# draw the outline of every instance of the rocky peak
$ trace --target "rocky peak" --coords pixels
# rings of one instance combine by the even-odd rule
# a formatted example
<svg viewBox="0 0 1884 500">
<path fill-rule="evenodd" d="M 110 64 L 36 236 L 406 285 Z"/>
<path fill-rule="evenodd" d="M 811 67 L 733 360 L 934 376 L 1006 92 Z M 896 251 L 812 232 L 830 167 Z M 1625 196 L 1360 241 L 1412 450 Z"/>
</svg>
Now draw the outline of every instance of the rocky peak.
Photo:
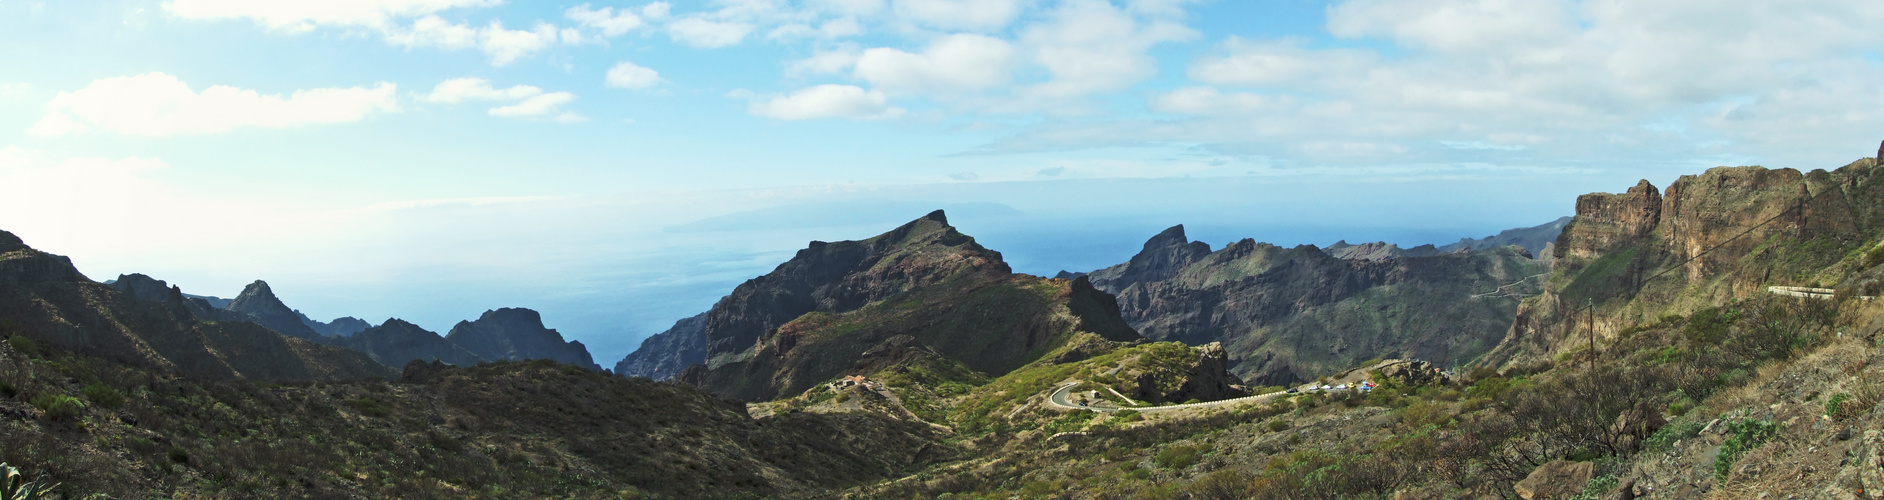
<svg viewBox="0 0 1884 500">
<path fill-rule="evenodd" d="M 460 366 L 473 366 L 485 360 L 473 353 L 432 332 L 412 323 L 396 318 L 390 318 L 378 326 L 364 330 L 349 337 L 332 340 L 336 344 L 366 353 L 375 360 L 387 366 L 404 366 L 412 360 L 439 361 Z"/>
<path fill-rule="evenodd" d="M 285 335 L 308 339 L 320 339 L 321 335 L 302 322 L 301 315 L 282 303 L 265 281 L 256 280 L 245 288 L 228 306 L 228 310 L 245 313 L 255 318 L 255 322 Z"/>
<path fill-rule="evenodd" d="M 171 287 L 165 282 L 140 273 L 122 274 L 107 285 L 140 300 L 160 302 L 169 300 Z"/>
<path fill-rule="evenodd" d="M 11 232 L 0 230 L 0 253 L 10 252 L 27 248 L 23 241 Z"/>
<path fill-rule="evenodd" d="M 1183 225 L 1179 224 L 1166 229 L 1146 241 L 1140 252 L 1124 264 L 1095 271 L 1090 275 L 1096 287 L 1106 290 L 1121 290 L 1133 284 L 1171 279 L 1185 267 L 1211 253 L 1209 244 L 1202 242 L 1192 242 L 1188 240 Z"/>
<path fill-rule="evenodd" d="M 645 377 L 656 380 L 666 380 L 672 378 L 687 367 L 705 362 L 705 324 L 706 312 L 678 321 L 668 330 L 645 339 L 638 349 L 623 358 L 614 368 L 615 374 L 632 377 Z"/>
<path fill-rule="evenodd" d="M 462 321 L 452 328 L 445 339 L 486 360 L 507 360 L 548 359 L 596 370 L 601 370 L 580 342 L 573 341 L 565 342 L 560 333 L 543 325 L 539 312 L 524 308 L 501 308 L 486 311 L 475 321 Z"/>
<path fill-rule="evenodd" d="M 997 279 L 1012 273 L 998 252 L 986 249 L 948 224 L 944 213 L 939 210 L 879 235 L 862 241 L 821 242 L 816 240 L 771 272 L 743 283 L 710 310 L 705 324 L 708 364 L 717 366 L 716 357 L 740 355 L 756 347 L 759 339 L 786 323 L 810 311 L 845 312 L 908 290 L 959 276 L 976 275 Z"/>
</svg>

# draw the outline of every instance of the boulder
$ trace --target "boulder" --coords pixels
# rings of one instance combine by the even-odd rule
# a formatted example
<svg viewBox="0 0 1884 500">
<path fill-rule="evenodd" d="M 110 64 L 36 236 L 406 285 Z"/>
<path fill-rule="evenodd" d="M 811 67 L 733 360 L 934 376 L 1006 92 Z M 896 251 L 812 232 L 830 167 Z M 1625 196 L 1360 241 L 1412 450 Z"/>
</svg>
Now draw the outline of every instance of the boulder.
<svg viewBox="0 0 1884 500">
<path fill-rule="evenodd" d="M 1593 464 L 1586 462 L 1571 462 L 1563 460 L 1555 460 L 1538 468 L 1514 487 L 1515 492 L 1526 500 L 1568 499 L 1580 494 L 1593 476 Z"/>
</svg>

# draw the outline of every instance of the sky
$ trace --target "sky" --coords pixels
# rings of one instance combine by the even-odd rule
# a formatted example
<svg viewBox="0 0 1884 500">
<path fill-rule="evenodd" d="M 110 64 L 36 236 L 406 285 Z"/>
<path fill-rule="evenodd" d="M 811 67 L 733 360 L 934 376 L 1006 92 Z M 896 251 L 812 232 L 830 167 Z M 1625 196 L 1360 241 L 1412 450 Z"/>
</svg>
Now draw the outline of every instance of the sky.
<svg viewBox="0 0 1884 500">
<path fill-rule="evenodd" d="M 1620 191 L 1645 178 L 1658 185 L 1723 164 L 1829 170 L 1874 153 L 1884 134 L 1884 3 L 1863 1 L 1713 2 L 1693 0 L 772 0 L 531 2 L 494 0 L 107 0 L 76 2 L 0 0 L 0 226 L 41 250 L 64 255 L 97 281 L 139 271 L 201 295 L 235 296 L 248 281 L 266 279 L 286 303 L 314 317 L 404 318 L 441 333 L 489 308 L 530 307 L 607 367 L 676 320 L 704 311 L 741 281 L 768 271 L 810 241 L 866 238 L 937 208 L 1024 273 L 1094 269 L 1126 260 L 1151 234 L 1176 223 L 1215 247 L 1244 237 L 1287 245 L 1384 240 L 1408 246 L 1482 236 L 1571 214 L 1576 194 Z"/>
</svg>

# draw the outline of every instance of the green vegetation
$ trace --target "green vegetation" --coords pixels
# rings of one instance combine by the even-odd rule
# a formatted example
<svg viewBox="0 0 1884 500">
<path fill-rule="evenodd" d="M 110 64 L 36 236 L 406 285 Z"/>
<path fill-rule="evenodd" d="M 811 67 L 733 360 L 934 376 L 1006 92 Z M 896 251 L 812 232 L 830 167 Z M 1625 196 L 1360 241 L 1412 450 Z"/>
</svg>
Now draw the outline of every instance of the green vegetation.
<svg viewBox="0 0 1884 500">
<path fill-rule="evenodd" d="M 86 398 L 96 404 L 106 408 L 117 408 L 123 405 L 125 401 L 123 394 L 117 389 L 99 382 L 93 382 L 85 386 L 82 391 Z"/>
<path fill-rule="evenodd" d="M 84 408 L 84 403 L 74 397 L 54 394 L 41 394 L 31 398 L 30 403 L 41 411 L 45 418 L 57 421 L 69 421 L 74 420 L 79 416 L 80 410 Z"/>
<path fill-rule="evenodd" d="M 1745 419 L 1726 423 L 1726 433 L 1732 436 L 1723 443 L 1714 462 L 1714 471 L 1717 477 L 1724 479 L 1729 476 L 1732 465 L 1748 452 L 1760 446 L 1777 433 L 1779 427 L 1773 422 L 1750 419 Z"/>
<path fill-rule="evenodd" d="M 1161 466 L 1170 469 L 1185 469 L 1197 463 L 1210 449 L 1208 445 L 1194 444 L 1188 445 L 1174 445 L 1166 447 L 1155 455 L 1154 461 Z"/>
</svg>

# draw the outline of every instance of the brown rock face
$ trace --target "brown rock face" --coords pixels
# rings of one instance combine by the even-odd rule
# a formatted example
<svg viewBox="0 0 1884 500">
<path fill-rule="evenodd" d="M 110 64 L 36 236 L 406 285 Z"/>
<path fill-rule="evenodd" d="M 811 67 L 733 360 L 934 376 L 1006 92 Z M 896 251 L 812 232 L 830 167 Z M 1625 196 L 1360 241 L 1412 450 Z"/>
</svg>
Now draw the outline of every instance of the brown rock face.
<svg viewBox="0 0 1884 500">
<path fill-rule="evenodd" d="M 1662 209 L 1662 194 L 1645 179 L 1622 194 L 1595 193 L 1579 196 L 1576 203 L 1577 216 L 1560 235 L 1554 249 L 1556 258 L 1572 257 L 1585 258 L 1609 252 L 1620 246 L 1634 243 L 1646 237 L 1657 227 Z M 1566 241 L 1566 236 L 1573 234 L 1574 238 Z"/>
<path fill-rule="evenodd" d="M 1593 464 L 1588 462 L 1570 462 L 1562 460 L 1555 460 L 1536 469 L 1525 479 L 1514 486 L 1515 493 L 1526 500 L 1548 500 L 1572 498 L 1582 491 L 1593 475 Z"/>
</svg>

